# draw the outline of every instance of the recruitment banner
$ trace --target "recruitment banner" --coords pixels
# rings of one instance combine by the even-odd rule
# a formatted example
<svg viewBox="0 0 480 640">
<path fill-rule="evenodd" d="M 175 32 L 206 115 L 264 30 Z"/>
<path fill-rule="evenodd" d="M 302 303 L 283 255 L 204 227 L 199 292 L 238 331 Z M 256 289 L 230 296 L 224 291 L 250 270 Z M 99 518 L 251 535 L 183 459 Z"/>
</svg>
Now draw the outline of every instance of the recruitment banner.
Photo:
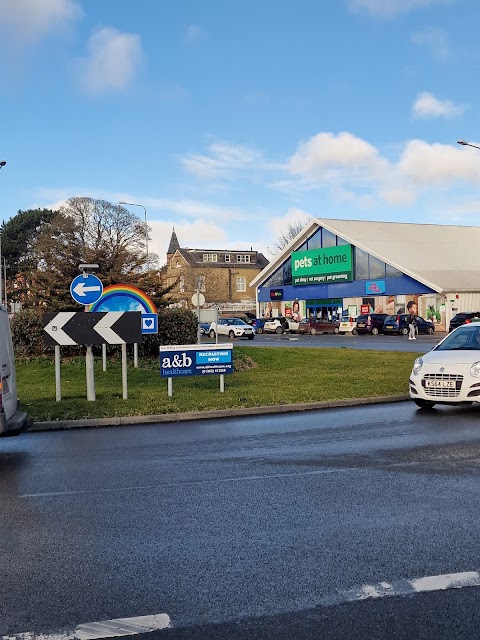
<svg viewBox="0 0 480 640">
<path fill-rule="evenodd" d="M 292 285 L 303 285 L 323 283 L 348 282 L 354 280 L 353 273 L 352 245 L 342 245 L 327 248 L 293 252 L 291 257 L 292 267 Z"/>
<path fill-rule="evenodd" d="M 224 374 L 233 373 L 233 343 L 227 343 L 225 344 L 199 345 L 170 345 L 160 346 L 160 373 L 161 377 L 169 377 L 220 374 Z"/>
</svg>

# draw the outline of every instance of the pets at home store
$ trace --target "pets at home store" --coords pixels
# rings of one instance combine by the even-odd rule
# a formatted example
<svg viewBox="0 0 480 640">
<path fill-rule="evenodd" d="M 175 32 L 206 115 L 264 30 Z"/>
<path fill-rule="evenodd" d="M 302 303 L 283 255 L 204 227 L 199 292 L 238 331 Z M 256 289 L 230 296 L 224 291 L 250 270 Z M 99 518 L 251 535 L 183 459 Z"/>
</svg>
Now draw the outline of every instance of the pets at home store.
<svg viewBox="0 0 480 640">
<path fill-rule="evenodd" d="M 257 289 L 258 315 L 279 316 L 288 315 L 287 310 L 295 306 L 301 310 L 302 317 L 311 316 L 335 318 L 343 311 L 355 316 L 362 312 L 397 313 L 404 311 L 408 300 L 417 298 L 423 294 L 436 294 L 434 290 L 404 273 L 396 267 L 349 241 L 319 222 L 338 222 L 316 220 L 306 227 L 293 243 L 260 273 L 251 283 Z M 363 222 L 364 226 L 377 223 Z"/>
</svg>

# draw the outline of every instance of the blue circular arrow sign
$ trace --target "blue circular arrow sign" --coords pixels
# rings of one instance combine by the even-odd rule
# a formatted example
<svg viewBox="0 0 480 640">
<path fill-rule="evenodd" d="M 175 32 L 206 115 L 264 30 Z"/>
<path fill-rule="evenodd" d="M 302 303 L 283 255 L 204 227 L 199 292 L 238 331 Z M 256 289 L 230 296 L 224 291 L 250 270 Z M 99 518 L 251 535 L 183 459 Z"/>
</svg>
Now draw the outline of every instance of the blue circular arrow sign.
<svg viewBox="0 0 480 640">
<path fill-rule="evenodd" d="M 103 292 L 103 285 L 100 279 L 96 276 L 92 274 L 82 275 L 75 277 L 70 286 L 70 292 L 73 299 L 78 303 L 84 305 L 89 305 L 95 303 L 101 296 Z"/>
</svg>

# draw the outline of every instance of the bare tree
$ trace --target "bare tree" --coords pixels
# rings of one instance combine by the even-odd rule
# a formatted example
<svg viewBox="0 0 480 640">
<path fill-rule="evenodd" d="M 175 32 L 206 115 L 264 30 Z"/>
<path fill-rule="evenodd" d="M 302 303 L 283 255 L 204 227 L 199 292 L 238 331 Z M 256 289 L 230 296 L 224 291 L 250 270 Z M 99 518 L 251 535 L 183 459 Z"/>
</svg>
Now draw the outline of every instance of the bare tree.
<svg viewBox="0 0 480 640">
<path fill-rule="evenodd" d="M 276 239 L 272 245 L 271 250 L 274 255 L 279 253 L 306 227 L 306 223 L 301 221 L 300 219 L 289 224 L 286 231 Z"/>
</svg>

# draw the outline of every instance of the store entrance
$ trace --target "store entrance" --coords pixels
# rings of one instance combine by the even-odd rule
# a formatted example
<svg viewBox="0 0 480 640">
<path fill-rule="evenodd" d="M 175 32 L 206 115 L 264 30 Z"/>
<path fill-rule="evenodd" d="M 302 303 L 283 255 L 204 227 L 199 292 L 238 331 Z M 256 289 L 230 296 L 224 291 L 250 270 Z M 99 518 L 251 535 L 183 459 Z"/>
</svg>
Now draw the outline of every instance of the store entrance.
<svg viewBox="0 0 480 640">
<path fill-rule="evenodd" d="M 333 321 L 339 318 L 342 313 L 342 299 L 326 299 L 322 300 L 306 300 L 306 307 L 307 317 L 310 317 Z"/>
</svg>

